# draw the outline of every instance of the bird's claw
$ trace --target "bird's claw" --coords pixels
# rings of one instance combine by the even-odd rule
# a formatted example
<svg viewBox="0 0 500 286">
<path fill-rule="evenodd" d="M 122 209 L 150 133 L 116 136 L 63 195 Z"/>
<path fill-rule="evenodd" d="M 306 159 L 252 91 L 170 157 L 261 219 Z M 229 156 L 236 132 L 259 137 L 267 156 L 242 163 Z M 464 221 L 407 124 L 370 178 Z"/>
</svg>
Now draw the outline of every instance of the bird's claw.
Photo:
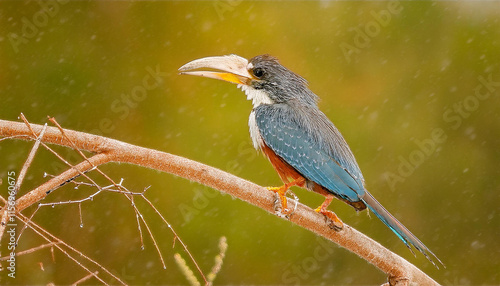
<svg viewBox="0 0 500 286">
<path fill-rule="evenodd" d="M 343 229 L 343 223 L 337 215 L 331 211 L 326 210 L 321 208 L 322 207 L 318 207 L 315 211 L 324 215 L 329 227 L 334 230 L 337 231 L 339 231 Z"/>
<path fill-rule="evenodd" d="M 297 207 L 298 203 L 298 199 L 296 195 L 292 193 L 296 201 L 295 205 L 293 209 L 289 209 L 287 206 L 287 200 L 286 196 L 287 190 L 282 187 L 265 187 L 269 190 L 275 193 L 276 197 L 276 198 L 274 202 L 276 215 L 283 218 L 289 218 L 295 211 Z"/>
<path fill-rule="evenodd" d="M 279 217 L 288 219 L 288 218 L 291 213 L 291 212 L 288 208 L 284 207 L 283 208 L 282 198 L 276 193 L 275 192 L 274 208 L 275 214 Z"/>
</svg>

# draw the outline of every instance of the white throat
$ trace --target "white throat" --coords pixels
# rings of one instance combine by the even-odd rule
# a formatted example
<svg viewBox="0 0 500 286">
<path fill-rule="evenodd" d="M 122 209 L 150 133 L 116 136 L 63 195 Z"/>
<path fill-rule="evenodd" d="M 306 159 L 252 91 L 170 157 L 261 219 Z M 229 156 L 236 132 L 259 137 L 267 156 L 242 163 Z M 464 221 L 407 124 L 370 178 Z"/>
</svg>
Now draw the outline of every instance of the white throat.
<svg viewBox="0 0 500 286">
<path fill-rule="evenodd" d="M 239 88 L 247 95 L 247 100 L 252 100 L 253 107 L 255 108 L 262 104 L 272 104 L 273 102 L 266 92 L 259 90 L 253 88 L 247 85 L 239 84 L 238 87 Z"/>
<path fill-rule="evenodd" d="M 255 108 L 263 104 L 273 104 L 273 102 L 267 94 L 267 93 L 261 90 L 258 90 L 246 85 L 239 84 L 238 87 L 239 88 L 246 93 L 248 100 L 252 100 L 253 108 Z M 257 125 L 254 111 L 252 111 L 250 115 L 248 124 L 249 126 L 250 136 L 252 140 L 255 149 L 260 150 L 264 144 L 259 129 Z"/>
</svg>

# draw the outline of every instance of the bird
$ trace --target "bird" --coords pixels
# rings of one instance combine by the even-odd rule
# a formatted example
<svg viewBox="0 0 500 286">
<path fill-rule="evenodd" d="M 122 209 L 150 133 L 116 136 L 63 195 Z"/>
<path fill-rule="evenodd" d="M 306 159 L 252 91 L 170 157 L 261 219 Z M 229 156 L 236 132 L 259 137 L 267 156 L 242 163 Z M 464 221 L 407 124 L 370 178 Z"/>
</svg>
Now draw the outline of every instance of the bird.
<svg viewBox="0 0 500 286">
<path fill-rule="evenodd" d="M 248 120 L 250 136 L 254 147 L 266 156 L 285 185 L 278 187 L 267 187 L 279 196 L 282 210 L 287 210 L 286 194 L 290 187 L 297 186 L 313 191 L 325 196 L 325 200 L 315 211 L 324 215 L 333 222 L 333 227 L 339 230 L 343 227 L 342 221 L 332 212 L 327 209 L 334 197 L 350 205 L 358 212 L 367 208 L 401 239 L 414 255 L 412 246 L 419 251 L 434 265 L 439 268 L 434 259 L 444 266 L 437 256 L 391 214 L 367 191 L 361 170 L 350 148 L 338 129 L 318 107 L 318 96 L 309 89 L 307 80 L 283 66 L 275 57 L 265 54 L 248 59 L 234 54 L 229 55 L 206 57 L 191 61 L 179 68 L 180 74 L 198 76 L 226 81 L 237 85 L 252 102 L 253 107 Z"/>
</svg>

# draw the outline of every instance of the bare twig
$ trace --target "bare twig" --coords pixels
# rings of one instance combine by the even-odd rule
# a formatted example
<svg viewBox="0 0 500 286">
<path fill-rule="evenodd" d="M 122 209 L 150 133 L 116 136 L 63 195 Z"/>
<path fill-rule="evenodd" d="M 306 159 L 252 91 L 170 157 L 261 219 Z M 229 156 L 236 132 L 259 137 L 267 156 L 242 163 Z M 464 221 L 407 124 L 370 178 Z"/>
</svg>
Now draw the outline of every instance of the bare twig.
<svg viewBox="0 0 500 286">
<path fill-rule="evenodd" d="M 81 151 L 73 141 L 72 139 L 67 136 L 63 128 L 59 124 L 53 117 L 49 117 L 49 121 L 56 125 L 62 135 L 69 143 L 72 148 L 77 151 L 84 160 L 92 167 L 90 170 L 95 170 L 99 173 L 109 181 L 130 201 L 136 215 L 145 226 L 148 233 L 151 238 L 159 256 L 162 264 L 163 268 L 166 268 L 165 262 L 162 255 L 157 242 L 148 224 L 140 212 L 135 205 L 133 198 L 132 193 L 129 191 L 121 184 L 123 180 L 118 184 L 103 172 L 86 156 Z M 97 184 L 84 173 L 89 170 L 84 171 L 76 169 L 78 173 L 86 178 L 95 186 L 101 191 L 102 191 L 101 187 Z M 138 224 L 138 228 L 140 229 L 140 224 Z M 140 195 L 145 198 L 142 194 Z M 174 234 L 176 236 L 175 231 Z M 142 243 L 142 247 L 144 246 Z M 142 242 L 142 236 L 141 239 Z"/>
<path fill-rule="evenodd" d="M 146 202 L 150 205 L 156 213 L 168 227 L 174 235 L 174 244 L 176 240 L 178 240 L 184 249 L 185 251 L 189 256 L 191 260 L 195 265 L 198 271 L 202 277 L 205 282 L 205 284 L 209 284 L 204 274 L 196 261 L 189 250 L 188 250 L 187 246 L 177 234 L 175 230 L 173 228 L 170 223 L 169 224 L 163 216 L 152 203 L 150 200 L 145 197 L 143 197 Z"/>
<path fill-rule="evenodd" d="M 98 154 L 82 162 L 21 197 L 17 201 L 17 210 L 20 211 L 44 198 L 47 192 L 79 174 L 104 163 L 115 162 L 128 163 L 146 167 L 170 173 L 208 186 L 232 195 L 274 214 L 274 195 L 262 187 L 220 170 L 182 157 L 129 144 L 108 138 L 65 129 L 63 136 L 57 127 L 48 127 L 42 140 L 43 142 L 77 148 Z M 303 204 L 298 203 L 295 212 L 289 217 L 290 221 L 332 241 L 358 255 L 384 272 L 389 276 L 389 281 L 393 286 L 400 281 L 406 281 L 423 285 L 438 285 L 437 283 L 416 267 L 401 257 L 393 253 L 378 243 L 344 223 L 344 228 L 340 231 L 333 231 L 325 221 L 324 217 Z M 22 123 L 0 120 L 0 137 L 31 135 L 30 130 Z M 43 126 L 31 124 L 34 132 L 40 132 Z M 69 139 L 73 142 L 74 146 L 67 140 Z"/>
<path fill-rule="evenodd" d="M 17 252 L 16 253 L 16 257 L 22 256 L 23 255 L 32 253 L 45 248 L 49 247 L 53 247 L 57 242 L 51 242 L 49 243 L 43 244 L 36 247 L 31 248 L 23 251 Z M 4 261 L 9 259 L 11 257 L 9 256 L 5 256 L 0 258 L 0 261 Z"/>
<path fill-rule="evenodd" d="M 28 156 L 28 157 L 19 173 L 15 186 L 15 193 L 17 194 L 23 182 L 28 169 L 31 164 L 38 149 L 42 138 L 44 134 L 47 127 L 47 124 L 45 124 L 40 134 L 37 138 L 33 147 Z M 21 117 L 23 121 L 24 121 L 28 128 L 30 128 L 29 122 L 27 120 L 21 112 Z"/>
<path fill-rule="evenodd" d="M 16 196 L 23 182 L 28 169 L 32 162 L 40 144 L 42 138 L 48 124 L 45 124 L 34 144 L 19 174 L 15 184 L 13 193 L 8 195 Z M 1 210 L 2 214 L 0 226 L 0 241 L 2 241 L 3 235 L 5 231 L 7 225 L 8 211 L 8 205 L 9 204 L 5 203 L 4 208 Z M 21 117 L 29 129 L 31 129 L 26 119 L 21 112 Z"/>
<path fill-rule="evenodd" d="M 75 282 L 72 284 L 70 285 L 75 286 L 79 284 L 82 283 L 91 278 L 98 275 L 98 273 L 100 272 L 96 271 L 92 273 L 91 273 Z"/>
<path fill-rule="evenodd" d="M 107 285 L 107 283 L 100 277 L 95 274 L 87 267 L 81 263 L 78 259 L 74 257 L 67 251 L 62 246 L 75 253 L 80 257 L 93 264 L 118 281 L 121 285 L 127 285 L 115 275 L 101 265 L 84 254 L 48 232 L 33 222 L 23 215 L 19 213 L 19 219 L 25 223 L 31 229 L 41 237 L 48 242 L 53 244 L 53 246 L 57 248 L 69 258 L 72 260 L 83 269 L 94 277 L 102 283 Z"/>
</svg>

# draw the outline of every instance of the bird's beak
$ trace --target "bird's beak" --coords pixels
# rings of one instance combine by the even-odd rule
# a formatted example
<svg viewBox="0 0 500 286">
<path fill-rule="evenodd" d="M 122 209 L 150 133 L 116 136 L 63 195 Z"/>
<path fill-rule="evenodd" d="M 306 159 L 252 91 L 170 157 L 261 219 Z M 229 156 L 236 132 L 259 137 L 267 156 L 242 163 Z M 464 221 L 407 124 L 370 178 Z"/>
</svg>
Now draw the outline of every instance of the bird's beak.
<svg viewBox="0 0 500 286">
<path fill-rule="evenodd" d="M 249 85 L 251 80 L 256 78 L 250 74 L 247 69 L 248 64 L 248 60 L 242 57 L 235 55 L 228 55 L 224 56 L 207 57 L 195 60 L 188 63 L 179 68 L 180 74 L 192 75 L 199 76 L 221 80 L 237 84 Z"/>
</svg>

